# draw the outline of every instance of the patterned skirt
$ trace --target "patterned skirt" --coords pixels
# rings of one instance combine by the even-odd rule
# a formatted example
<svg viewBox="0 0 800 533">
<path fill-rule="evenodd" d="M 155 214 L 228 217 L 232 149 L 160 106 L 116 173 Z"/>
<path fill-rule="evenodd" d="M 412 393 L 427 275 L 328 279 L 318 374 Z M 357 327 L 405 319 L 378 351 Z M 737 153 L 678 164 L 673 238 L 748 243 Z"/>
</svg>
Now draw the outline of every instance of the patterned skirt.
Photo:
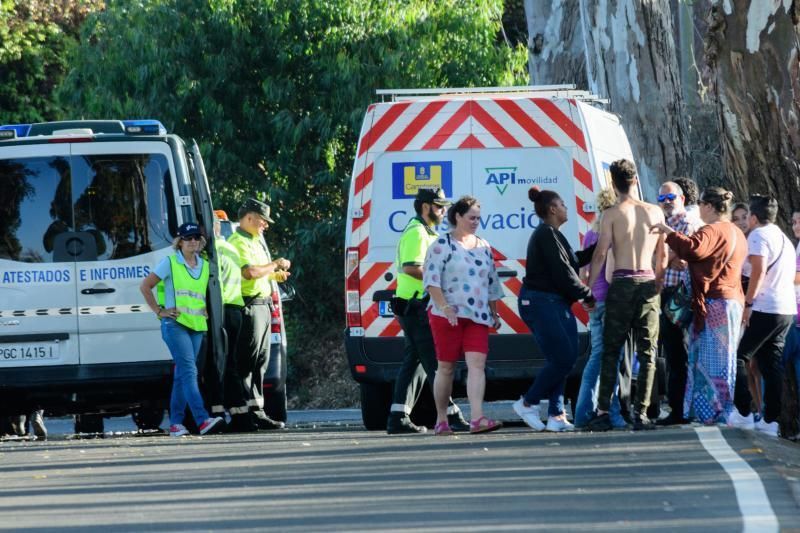
<svg viewBox="0 0 800 533">
<path fill-rule="evenodd" d="M 708 424 L 725 422 L 734 407 L 733 402 L 736 373 L 736 354 L 741 331 L 742 305 L 735 300 L 719 299 L 706 299 L 707 314 L 704 329 L 696 335 L 693 325 L 690 329 L 688 361 L 689 365 L 684 403 L 684 417 L 693 418 L 702 423 Z"/>
</svg>

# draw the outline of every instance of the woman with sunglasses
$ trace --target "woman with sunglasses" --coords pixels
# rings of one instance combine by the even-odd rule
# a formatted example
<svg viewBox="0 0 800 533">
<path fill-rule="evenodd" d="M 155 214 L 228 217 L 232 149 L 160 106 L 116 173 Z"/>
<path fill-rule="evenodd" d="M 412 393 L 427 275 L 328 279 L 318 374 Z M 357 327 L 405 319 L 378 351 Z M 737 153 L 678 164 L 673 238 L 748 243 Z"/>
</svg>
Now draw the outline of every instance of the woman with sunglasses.
<svg viewBox="0 0 800 533">
<path fill-rule="evenodd" d="M 141 283 L 140 289 L 147 304 L 161 321 L 162 336 L 175 362 L 175 366 L 170 404 L 170 436 L 179 437 L 189 433 L 183 424 L 186 408 L 188 406 L 201 434 L 206 434 L 221 426 L 222 418 L 218 417 L 211 418 L 206 410 L 199 390 L 196 360 L 207 328 L 206 294 L 209 276 L 209 264 L 199 254 L 206 244 L 197 223 L 185 223 L 179 227 L 177 236 L 173 242 L 175 253 L 163 259 Z M 158 301 L 153 295 L 152 289 L 158 285 Z"/>
</svg>

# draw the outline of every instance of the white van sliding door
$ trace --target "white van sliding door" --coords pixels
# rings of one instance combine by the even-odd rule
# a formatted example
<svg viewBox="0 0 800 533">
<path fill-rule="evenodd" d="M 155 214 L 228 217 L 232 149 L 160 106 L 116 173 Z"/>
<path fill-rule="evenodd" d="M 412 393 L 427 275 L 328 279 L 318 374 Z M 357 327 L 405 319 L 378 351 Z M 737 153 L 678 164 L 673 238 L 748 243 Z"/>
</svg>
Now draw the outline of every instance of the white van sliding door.
<svg viewBox="0 0 800 533">
<path fill-rule="evenodd" d="M 171 359 L 160 335 L 160 322 L 145 304 L 139 289 L 140 284 L 160 259 L 171 253 L 172 235 L 170 221 L 175 212 L 173 168 L 169 147 L 165 142 L 143 141 L 139 142 L 114 142 L 76 143 L 72 145 L 73 183 L 73 206 L 75 214 L 75 228 L 82 240 L 86 252 L 77 260 L 78 327 L 81 341 L 80 364 L 124 363 Z"/>
</svg>

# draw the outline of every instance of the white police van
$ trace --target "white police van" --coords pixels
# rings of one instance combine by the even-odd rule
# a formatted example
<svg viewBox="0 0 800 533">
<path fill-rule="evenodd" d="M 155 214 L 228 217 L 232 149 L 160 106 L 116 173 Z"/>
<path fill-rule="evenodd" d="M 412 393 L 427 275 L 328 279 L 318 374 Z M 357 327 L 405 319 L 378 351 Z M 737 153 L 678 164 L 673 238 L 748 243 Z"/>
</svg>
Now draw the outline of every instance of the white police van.
<svg viewBox="0 0 800 533">
<path fill-rule="evenodd" d="M 206 176 L 197 144 L 189 146 L 154 120 L 95 120 L 0 126 L 0 324 L 0 414 L 24 413 L 41 406 L 50 414 L 83 413 L 119 414 L 139 409 L 162 409 L 167 405 L 173 364 L 168 350 L 161 339 L 158 320 L 143 302 L 138 286 L 159 260 L 171 253 L 171 242 L 179 224 L 196 220 L 211 233 L 212 209 Z M 221 298 L 214 267 L 209 285 L 209 350 L 223 350 Z"/>
<path fill-rule="evenodd" d="M 569 206 L 569 220 L 561 229 L 574 249 L 580 249 L 581 240 L 594 218 L 595 194 L 603 187 L 610 187 L 609 163 L 621 158 L 633 159 L 629 143 L 617 116 L 602 109 L 599 98 L 570 86 L 504 88 L 379 90 L 385 101 L 369 105 L 362 125 L 350 188 L 346 226 L 345 291 L 346 320 L 345 345 L 352 376 L 361 384 L 361 405 L 364 424 L 370 429 L 385 429 L 393 381 L 403 357 L 403 335 L 388 303 L 396 285 L 395 247 L 406 222 L 414 215 L 413 198 L 419 188 L 441 187 L 450 200 L 468 194 L 477 197 L 483 207 L 479 234 L 491 243 L 506 295 L 497 307 L 503 325 L 491 336 L 487 368 L 487 399 L 517 399 L 545 362 L 518 313 L 516 299 L 524 277 L 527 241 L 539 222 L 526 193 L 532 185 L 557 191 Z M 589 345 L 586 330 L 588 316 L 579 305 L 573 308 L 582 328 L 581 348 L 583 355 L 575 371 L 582 369 Z M 415 421 L 431 425 L 430 400 L 419 406 L 426 413 Z M 574 400 L 578 384 L 574 376 L 567 393 Z M 455 382 L 464 384 L 465 368 L 458 368 Z M 447 231 L 446 223 L 437 230 Z"/>
</svg>

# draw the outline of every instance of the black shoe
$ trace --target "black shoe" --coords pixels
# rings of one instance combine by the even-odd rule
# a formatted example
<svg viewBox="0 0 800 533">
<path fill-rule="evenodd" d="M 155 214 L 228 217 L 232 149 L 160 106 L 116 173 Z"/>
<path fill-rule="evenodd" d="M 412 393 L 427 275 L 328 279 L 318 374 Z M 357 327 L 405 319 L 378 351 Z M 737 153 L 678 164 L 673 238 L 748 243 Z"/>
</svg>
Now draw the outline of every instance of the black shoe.
<svg viewBox="0 0 800 533">
<path fill-rule="evenodd" d="M 259 430 L 277 430 L 285 428 L 285 423 L 281 421 L 276 421 L 272 419 L 265 415 L 262 416 L 256 415 L 254 419 L 255 424 Z"/>
<path fill-rule="evenodd" d="M 674 415 L 674 413 L 670 413 L 669 415 L 663 418 L 657 420 L 655 423 L 656 426 L 668 426 L 681 425 L 689 423 L 689 420 L 680 416 Z"/>
<path fill-rule="evenodd" d="M 588 431 L 595 432 L 603 432 L 612 430 L 613 426 L 611 422 L 609 414 L 605 413 L 601 415 L 595 412 L 592 416 L 588 421 L 585 427 Z"/>
<path fill-rule="evenodd" d="M 468 422 L 464 419 L 463 415 L 459 410 L 459 412 L 452 414 L 447 415 L 448 423 L 452 431 L 459 432 L 469 432 L 470 426 Z"/>
<path fill-rule="evenodd" d="M 243 415 L 233 415 L 230 422 L 225 429 L 226 433 L 250 433 L 257 432 L 259 428 L 250 418 L 249 416 Z"/>
<path fill-rule="evenodd" d="M 414 434 L 425 433 L 427 432 L 427 428 L 423 426 L 417 426 L 411 422 L 410 418 L 402 413 L 395 414 L 391 413 L 387 422 L 387 434 Z"/>
<path fill-rule="evenodd" d="M 651 421 L 647 416 L 643 415 L 634 415 L 632 431 L 652 430 L 656 430 L 656 424 Z"/>
</svg>

